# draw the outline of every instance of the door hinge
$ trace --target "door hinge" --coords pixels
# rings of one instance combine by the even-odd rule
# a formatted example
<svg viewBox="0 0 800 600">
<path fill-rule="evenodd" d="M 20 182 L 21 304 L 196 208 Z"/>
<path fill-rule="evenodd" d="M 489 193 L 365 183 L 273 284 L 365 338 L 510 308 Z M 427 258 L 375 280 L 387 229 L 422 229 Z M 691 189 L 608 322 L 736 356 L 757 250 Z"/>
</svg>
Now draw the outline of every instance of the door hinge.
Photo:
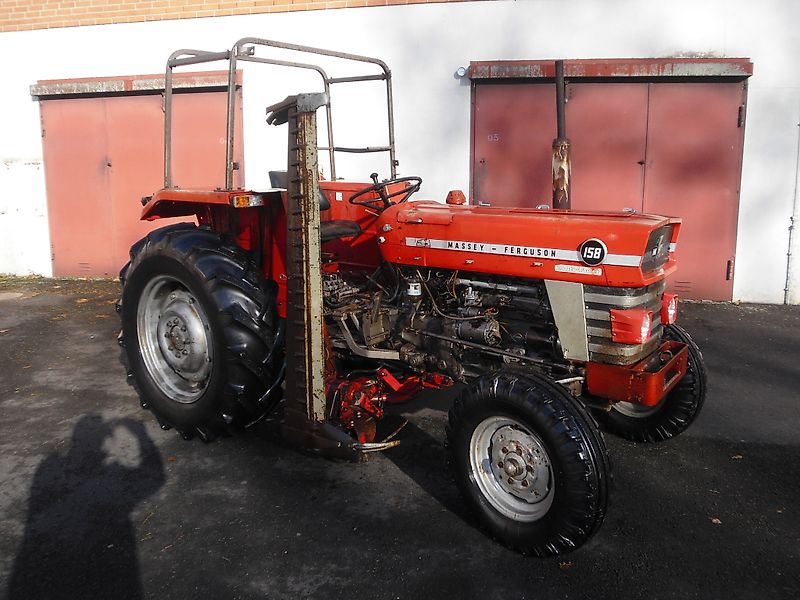
<svg viewBox="0 0 800 600">
<path fill-rule="evenodd" d="M 737 127 L 740 128 L 744 125 L 745 115 L 745 105 L 741 104 L 738 108 L 737 123 Z"/>
<path fill-rule="evenodd" d="M 732 280 L 734 273 L 734 259 L 730 259 L 727 261 L 726 272 L 726 281 L 728 281 Z"/>
</svg>

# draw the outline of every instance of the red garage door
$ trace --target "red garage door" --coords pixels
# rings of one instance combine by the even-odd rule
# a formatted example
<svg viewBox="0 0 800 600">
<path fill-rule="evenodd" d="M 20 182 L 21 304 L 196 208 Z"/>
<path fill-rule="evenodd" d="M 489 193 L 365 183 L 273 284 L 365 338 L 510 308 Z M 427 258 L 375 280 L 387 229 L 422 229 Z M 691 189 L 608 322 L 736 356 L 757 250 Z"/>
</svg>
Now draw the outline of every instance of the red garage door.
<svg viewBox="0 0 800 600">
<path fill-rule="evenodd" d="M 141 197 L 151 194 L 163 186 L 163 98 L 159 92 L 142 95 L 128 95 L 73 97 L 40 97 L 44 158 L 54 276 L 115 276 L 127 260 L 130 245 L 153 229 L 181 219 L 140 222 Z M 193 90 L 185 89 L 174 97 L 173 150 L 173 180 L 180 187 L 214 188 L 224 186 L 226 95 L 219 87 L 207 88 L 215 74 L 205 74 L 201 79 L 205 87 Z M 242 164 L 241 112 L 237 120 L 236 159 Z M 238 170 L 235 185 L 241 185 L 244 171 Z M 219 84 L 226 82 L 226 75 L 218 75 Z M 134 80 L 153 81 L 152 76 Z M 39 89 L 54 89 L 41 83 Z"/>
<path fill-rule="evenodd" d="M 618 210 L 629 208 L 683 218 L 684 226 L 678 246 L 679 271 L 670 281 L 672 288 L 684 297 L 730 301 L 732 294 L 746 90 L 745 79 L 750 63 L 731 61 L 718 64 L 653 61 L 644 69 L 623 61 L 588 61 L 584 63 L 567 63 L 565 70 L 573 75 L 567 86 L 566 122 L 573 153 L 572 208 L 587 210 Z M 542 63 L 472 63 L 473 89 L 472 202 L 501 206 L 532 206 L 551 203 L 551 144 L 555 134 L 555 95 L 551 77 Z M 641 73 L 653 73 L 648 81 Z"/>
</svg>

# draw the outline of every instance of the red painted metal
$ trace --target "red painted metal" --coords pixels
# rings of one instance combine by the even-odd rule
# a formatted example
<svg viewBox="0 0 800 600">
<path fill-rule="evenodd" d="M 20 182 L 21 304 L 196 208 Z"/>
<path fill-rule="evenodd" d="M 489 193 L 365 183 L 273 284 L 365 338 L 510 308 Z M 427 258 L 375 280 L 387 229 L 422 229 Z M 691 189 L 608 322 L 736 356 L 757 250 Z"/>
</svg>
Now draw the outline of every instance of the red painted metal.
<svg viewBox="0 0 800 600">
<path fill-rule="evenodd" d="M 140 198 L 160 187 L 163 180 L 163 115 L 160 94 L 70 99 L 44 100 L 40 102 L 44 135 L 44 155 L 54 275 L 115 276 L 127 259 L 130 245 L 153 229 L 169 224 L 170 220 L 151 223 L 138 220 L 141 209 Z M 221 166 L 224 162 L 225 94 L 217 92 L 179 94 L 176 98 L 176 139 L 182 139 L 175 147 L 175 179 L 178 184 L 213 189 L 225 181 Z M 237 153 L 241 157 L 241 122 L 239 118 Z"/>
<path fill-rule="evenodd" d="M 677 239 L 680 221 L 652 215 L 627 213 L 627 217 L 619 214 L 525 209 L 503 209 L 469 206 L 452 206 L 423 201 L 393 206 L 385 211 L 377 222 L 382 230 L 386 224 L 391 228 L 382 234 L 386 241 L 379 247 L 385 260 L 406 265 L 492 273 L 520 277 L 572 281 L 594 285 L 623 286 L 644 286 L 660 280 L 675 269 L 673 254 L 664 266 L 645 274 L 638 265 L 645 250 L 650 232 L 669 223 L 674 224 L 673 241 Z M 605 263 L 595 267 L 586 266 L 578 259 L 578 249 L 584 240 L 598 237 L 606 244 L 608 255 Z M 629 266 L 613 264 L 612 255 L 618 255 L 635 262 Z"/>
<path fill-rule="evenodd" d="M 418 375 L 407 375 L 399 379 L 385 368 L 378 369 L 374 376 L 364 376 L 346 379 L 338 377 L 332 363 L 328 370 L 330 377 L 327 387 L 328 396 L 332 399 L 332 414 L 344 428 L 352 433 L 360 443 L 370 443 L 375 440 L 376 430 L 376 421 L 384 416 L 384 405 L 407 402 L 424 389 L 441 389 L 453 386 L 453 380 L 446 376 L 428 372 Z"/>
<path fill-rule="evenodd" d="M 538 83 L 488 83 L 475 86 L 475 101 L 473 119 L 473 183 L 472 200 L 474 204 L 488 203 L 494 206 L 529 207 L 551 203 L 552 136 L 555 132 L 555 93 L 551 86 Z M 621 210 L 625 208 L 642 209 L 643 182 L 647 124 L 647 86 L 643 84 L 614 84 L 582 83 L 567 86 L 566 120 L 569 124 L 572 169 L 571 186 L 572 208 L 582 210 Z"/>
<path fill-rule="evenodd" d="M 420 375 L 408 375 L 399 380 L 390 372 L 385 368 L 380 368 L 377 373 L 379 377 L 390 389 L 386 397 L 386 402 L 392 404 L 397 404 L 406 402 L 410 400 L 424 389 L 441 389 L 451 387 L 454 382 L 450 377 L 436 373 L 426 372 Z"/>
<path fill-rule="evenodd" d="M 593 362 L 586 363 L 586 383 L 590 394 L 597 397 L 617 401 L 637 403 L 646 406 L 654 406 L 675 387 L 687 370 L 688 348 L 685 344 L 673 341 L 664 341 L 657 352 L 635 365 L 622 366 Z"/>
<path fill-rule="evenodd" d="M 533 207 L 543 204 L 550 205 L 552 200 L 551 145 L 556 133 L 555 91 L 553 87 L 534 84 L 482 84 L 473 87 L 472 149 L 470 198 L 472 203 L 514 207 Z"/>
<path fill-rule="evenodd" d="M 336 380 L 328 386 L 327 393 L 328 397 L 333 399 L 333 413 L 344 428 L 353 434 L 359 443 L 370 443 L 375 440 L 376 430 L 376 421 L 382 418 L 384 413 L 383 406 L 386 401 L 386 396 L 381 381 L 373 377 L 359 377 L 361 378 Z"/>
<path fill-rule="evenodd" d="M 662 297 L 662 307 L 660 313 L 661 321 L 662 325 L 668 325 L 673 324 L 677 321 L 678 311 L 678 304 L 679 300 L 678 296 L 674 294 L 664 293 Z"/>
<path fill-rule="evenodd" d="M 43 151 L 48 204 L 48 213 L 54 276 L 99 276 L 116 274 L 123 263 L 119 261 L 114 250 L 113 219 L 110 200 L 109 179 L 112 166 L 107 150 L 105 133 L 106 124 L 103 100 L 72 100 L 41 103 L 43 134 Z"/>
<path fill-rule="evenodd" d="M 281 197 L 279 192 L 258 193 L 250 191 L 235 190 L 231 191 L 216 190 L 212 191 L 189 189 L 161 189 L 150 197 L 142 210 L 140 219 L 149 221 L 166 217 L 197 214 L 199 218 L 207 205 L 218 205 L 228 207 L 233 207 L 233 198 L 245 195 L 260 195 L 265 203 Z"/>
<path fill-rule="evenodd" d="M 650 89 L 650 106 L 644 210 L 661 214 L 679 216 L 683 219 L 683 234 L 676 250 L 680 268 L 668 284 L 668 289 L 684 297 L 726 301 L 732 299 L 733 283 L 728 264 L 735 259 L 735 254 L 744 130 L 741 120 L 746 100 L 746 87 L 743 82 L 731 83 L 681 84 L 651 84 Z"/>
<path fill-rule="evenodd" d="M 452 190 L 447 193 L 446 199 L 446 204 L 455 205 L 462 205 L 466 203 L 466 198 L 462 190 Z"/>
<path fill-rule="evenodd" d="M 611 309 L 610 313 L 612 337 L 613 342 L 625 344 L 641 344 L 646 342 L 650 338 L 653 317 L 652 312 L 644 309 Z"/>
<path fill-rule="evenodd" d="M 566 116 L 571 144 L 572 174 L 572 208 L 580 210 L 596 210 L 619 211 L 629 207 L 641 212 L 644 183 L 644 166 L 646 146 L 648 91 L 647 86 L 639 83 L 583 83 L 568 85 L 567 92 L 568 99 Z"/>
<path fill-rule="evenodd" d="M 335 254 L 338 262 L 350 269 L 373 271 L 380 263 L 380 254 L 378 250 L 377 238 L 379 234 L 376 225 L 379 214 L 376 210 L 364 206 L 348 203 L 349 198 L 355 193 L 374 184 L 370 183 L 347 181 L 328 181 L 324 180 L 319 183 L 323 193 L 327 195 L 332 208 L 321 212 L 321 221 L 338 220 L 351 220 L 357 222 L 362 230 L 362 234 L 351 240 L 332 240 L 323 245 L 323 251 Z M 403 188 L 403 184 L 389 186 L 386 191 L 392 193 Z M 378 194 L 373 194 L 374 199 L 378 198 Z M 368 195 L 361 198 L 368 199 Z"/>
<path fill-rule="evenodd" d="M 573 77 L 568 86 L 567 118 L 572 149 L 572 208 L 584 210 L 618 210 L 627 208 L 684 218 L 685 223 L 678 255 L 681 269 L 668 288 L 687 298 L 731 300 L 742 151 L 746 84 L 742 79 L 753 70 L 750 61 L 735 59 L 720 64 L 736 65 L 726 79 L 704 84 L 699 77 L 679 82 L 590 82 Z M 554 91 L 546 78 L 550 74 L 546 69 L 539 74 L 543 83 L 514 83 L 491 78 L 474 85 L 472 169 L 473 202 L 490 201 L 493 206 L 532 207 L 545 202 L 550 173 L 549 141 L 555 122 L 551 103 Z M 584 70 L 585 77 L 597 76 L 603 70 Z M 713 67 L 699 60 L 699 66 Z M 601 63 L 590 63 L 600 69 Z"/>
</svg>

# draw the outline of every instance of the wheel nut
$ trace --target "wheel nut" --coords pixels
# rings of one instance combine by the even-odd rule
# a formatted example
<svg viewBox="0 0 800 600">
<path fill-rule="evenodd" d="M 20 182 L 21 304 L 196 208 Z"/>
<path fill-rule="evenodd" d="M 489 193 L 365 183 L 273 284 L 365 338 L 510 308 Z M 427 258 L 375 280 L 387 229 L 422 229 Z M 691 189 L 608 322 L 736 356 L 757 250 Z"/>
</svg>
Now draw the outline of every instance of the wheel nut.
<svg viewBox="0 0 800 600">
<path fill-rule="evenodd" d="M 532 473 L 534 469 L 533 468 L 531 465 L 526 465 L 526 471 L 530 473 Z"/>
<path fill-rule="evenodd" d="M 529 486 L 529 482 L 527 480 L 523 480 L 522 482 L 522 486 L 524 487 L 528 487 Z"/>
<path fill-rule="evenodd" d="M 513 484 L 513 478 L 509 477 L 508 479 L 508 483 L 511 484 Z"/>
<path fill-rule="evenodd" d="M 498 463 L 498 467 L 501 468 L 503 468 L 504 464 L 502 461 L 499 461 Z"/>
<path fill-rule="evenodd" d="M 508 452 L 508 448 L 506 447 L 502 447 L 501 451 L 503 454 L 507 454 Z"/>
</svg>

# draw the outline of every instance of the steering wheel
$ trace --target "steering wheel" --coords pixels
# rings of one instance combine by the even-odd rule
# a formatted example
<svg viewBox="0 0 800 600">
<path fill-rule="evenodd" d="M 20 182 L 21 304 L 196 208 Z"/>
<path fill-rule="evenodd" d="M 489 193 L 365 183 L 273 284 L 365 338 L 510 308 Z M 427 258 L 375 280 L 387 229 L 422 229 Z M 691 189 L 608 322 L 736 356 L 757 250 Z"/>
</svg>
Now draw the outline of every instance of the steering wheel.
<svg viewBox="0 0 800 600">
<path fill-rule="evenodd" d="M 349 201 L 352 204 L 363 206 L 379 210 L 384 210 L 393 204 L 400 204 L 408 200 L 409 197 L 420 189 L 422 182 L 421 177 L 414 176 L 394 178 L 379 182 L 377 173 L 373 173 L 369 176 L 375 184 L 364 188 L 350 196 Z M 413 182 L 408 186 L 390 193 L 385 192 L 390 185 Z M 360 197 L 371 193 L 377 193 L 380 198 L 368 198 L 359 200 Z M 403 197 L 394 203 L 389 200 L 399 196 Z"/>
</svg>

